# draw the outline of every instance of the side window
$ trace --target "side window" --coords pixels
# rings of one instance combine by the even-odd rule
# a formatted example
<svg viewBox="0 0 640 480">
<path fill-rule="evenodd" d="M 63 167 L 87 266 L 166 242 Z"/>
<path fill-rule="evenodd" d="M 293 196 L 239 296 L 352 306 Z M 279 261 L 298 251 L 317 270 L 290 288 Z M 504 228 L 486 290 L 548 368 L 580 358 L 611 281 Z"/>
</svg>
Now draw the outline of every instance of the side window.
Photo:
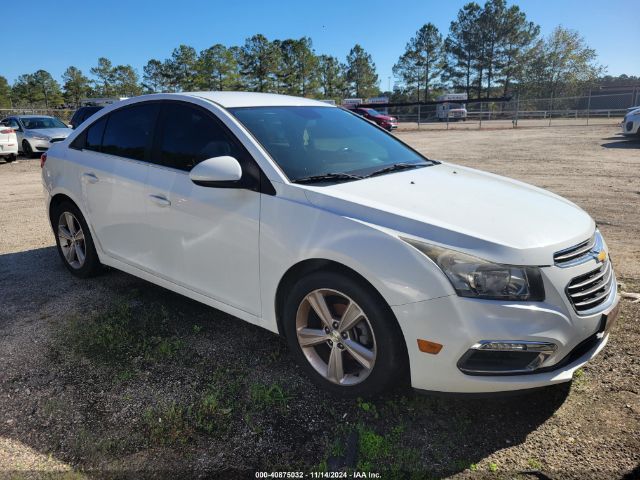
<svg viewBox="0 0 640 480">
<path fill-rule="evenodd" d="M 102 152 L 131 159 L 140 160 L 145 160 L 145 150 L 152 136 L 153 129 L 159 108 L 159 103 L 146 103 L 122 108 L 111 113 L 104 132 L 102 143 Z"/>
<path fill-rule="evenodd" d="M 100 151 L 102 142 L 103 135 L 107 121 L 108 115 L 107 115 L 96 122 L 87 129 L 86 134 L 86 138 L 84 146 L 84 149 L 95 151 Z"/>
<path fill-rule="evenodd" d="M 198 163 L 209 158 L 228 155 L 240 159 L 240 151 L 234 142 L 230 139 L 225 131 L 210 115 L 200 109 L 179 103 L 167 103 L 163 106 L 164 112 L 164 121 L 158 136 L 160 160 L 162 164 L 174 168 L 189 171 Z"/>
</svg>

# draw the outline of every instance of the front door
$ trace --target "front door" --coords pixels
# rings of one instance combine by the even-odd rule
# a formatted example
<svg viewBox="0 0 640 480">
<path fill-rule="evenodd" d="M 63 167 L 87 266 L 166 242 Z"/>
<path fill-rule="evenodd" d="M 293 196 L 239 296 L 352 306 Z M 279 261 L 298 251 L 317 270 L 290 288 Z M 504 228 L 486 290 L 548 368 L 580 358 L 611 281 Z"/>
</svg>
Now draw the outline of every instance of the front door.
<svg viewBox="0 0 640 480">
<path fill-rule="evenodd" d="M 219 156 L 230 155 L 241 161 L 246 154 L 211 112 L 190 103 L 169 101 L 164 103 L 147 181 L 147 206 L 146 225 L 154 246 L 147 259 L 157 274 L 194 291 L 257 316 L 260 312 L 259 273 L 259 239 L 260 193 L 246 189 L 205 187 L 196 185 L 189 179 L 189 171 L 200 161 Z"/>
</svg>

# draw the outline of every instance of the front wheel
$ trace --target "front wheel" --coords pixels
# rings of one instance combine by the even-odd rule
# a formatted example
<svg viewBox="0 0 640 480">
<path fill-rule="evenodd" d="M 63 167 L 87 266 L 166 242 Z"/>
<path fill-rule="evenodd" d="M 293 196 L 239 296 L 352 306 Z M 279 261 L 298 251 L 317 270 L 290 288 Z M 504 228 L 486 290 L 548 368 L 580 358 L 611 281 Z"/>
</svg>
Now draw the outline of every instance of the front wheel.
<svg viewBox="0 0 640 480">
<path fill-rule="evenodd" d="M 31 158 L 32 157 L 34 153 L 32 148 L 30 144 L 27 140 L 23 140 L 22 145 L 23 152 L 24 154 L 27 158 Z"/>
<path fill-rule="evenodd" d="M 51 220 L 55 235 L 58 252 L 66 268 L 74 275 L 81 278 L 86 278 L 97 274 L 100 270 L 100 262 L 87 224 L 82 214 L 76 205 L 67 200 L 51 210 Z"/>
<path fill-rule="evenodd" d="M 408 373 L 406 350 L 402 333 L 388 305 L 365 283 L 335 272 L 316 272 L 300 280 L 291 291 L 286 304 L 283 318 L 287 340 L 295 358 L 314 382 L 326 390 L 342 396 L 364 396 L 378 393 L 391 387 Z"/>
</svg>

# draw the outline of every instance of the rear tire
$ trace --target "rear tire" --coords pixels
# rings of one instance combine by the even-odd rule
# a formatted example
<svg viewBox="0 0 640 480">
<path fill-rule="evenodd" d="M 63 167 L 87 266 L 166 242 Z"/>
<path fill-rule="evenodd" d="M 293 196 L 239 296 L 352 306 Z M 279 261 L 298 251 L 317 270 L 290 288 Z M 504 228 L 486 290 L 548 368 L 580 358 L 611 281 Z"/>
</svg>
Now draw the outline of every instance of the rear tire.
<svg viewBox="0 0 640 480">
<path fill-rule="evenodd" d="M 16 160 L 16 155 L 14 154 L 12 154 L 5 157 L 5 161 L 6 163 L 10 163 Z"/>
<path fill-rule="evenodd" d="M 283 315 L 283 326 L 289 347 L 294 357 L 314 383 L 335 395 L 347 397 L 367 396 L 379 393 L 390 388 L 406 377 L 409 372 L 405 342 L 401 331 L 391 310 L 384 300 L 366 283 L 336 272 L 324 271 L 312 273 L 298 281 L 292 289 L 285 303 Z M 322 317 L 317 311 L 324 312 Z"/>
<path fill-rule="evenodd" d="M 74 275 L 80 278 L 87 278 L 99 274 L 101 266 L 89 228 L 82 214 L 77 206 L 69 201 L 64 201 L 51 210 L 51 222 L 55 237 L 58 252 L 66 268 Z"/>
</svg>

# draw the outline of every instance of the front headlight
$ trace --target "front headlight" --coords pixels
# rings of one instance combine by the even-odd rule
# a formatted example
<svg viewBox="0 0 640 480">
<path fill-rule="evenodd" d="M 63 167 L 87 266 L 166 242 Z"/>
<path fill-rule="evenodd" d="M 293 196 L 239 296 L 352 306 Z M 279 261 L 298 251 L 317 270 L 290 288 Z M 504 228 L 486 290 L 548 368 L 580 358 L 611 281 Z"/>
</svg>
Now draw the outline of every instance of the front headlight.
<svg viewBox="0 0 640 480">
<path fill-rule="evenodd" d="M 527 267 L 497 264 L 459 252 L 405 238 L 402 239 L 430 258 L 443 272 L 449 280 L 459 296 L 485 299 L 502 300 L 537 301 L 544 301 L 544 288 L 540 271 L 537 267 Z"/>
<path fill-rule="evenodd" d="M 41 140 L 48 141 L 49 139 L 49 137 L 44 136 L 36 134 L 33 134 L 29 137 L 37 140 Z"/>
</svg>

